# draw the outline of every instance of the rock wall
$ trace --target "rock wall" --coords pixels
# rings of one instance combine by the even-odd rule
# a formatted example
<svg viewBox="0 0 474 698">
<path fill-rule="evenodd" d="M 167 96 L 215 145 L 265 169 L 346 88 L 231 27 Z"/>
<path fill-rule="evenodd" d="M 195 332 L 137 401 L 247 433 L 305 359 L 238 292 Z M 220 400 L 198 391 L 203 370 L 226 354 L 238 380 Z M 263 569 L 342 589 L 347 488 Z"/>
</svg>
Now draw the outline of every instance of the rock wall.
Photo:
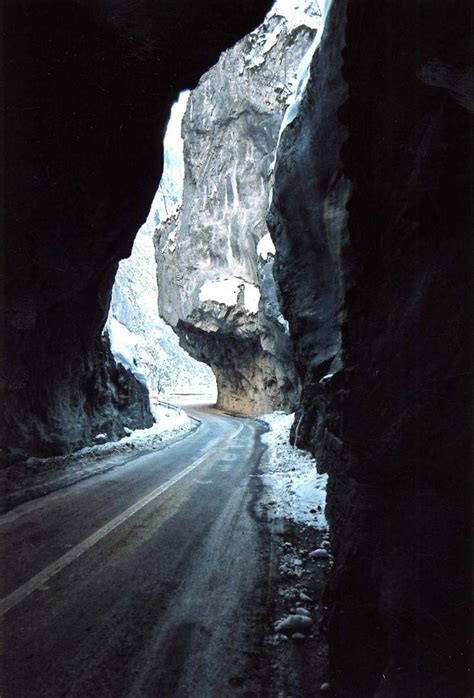
<svg viewBox="0 0 474 698">
<path fill-rule="evenodd" d="M 194 357 L 209 364 L 216 375 L 219 406 L 229 411 L 247 414 L 263 413 L 279 408 L 294 408 L 298 390 L 286 324 L 280 314 L 272 276 L 273 254 L 258 255 L 257 244 L 268 233 L 265 222 L 271 178 L 270 174 L 280 126 L 288 97 L 294 89 L 297 68 L 314 35 L 319 18 L 315 13 L 302 12 L 290 19 L 273 10 L 260 27 L 222 55 L 218 63 L 202 79 L 190 96 L 183 124 L 185 177 L 182 210 L 158 228 L 156 240 L 160 314 L 178 333 L 182 345 Z"/>
<path fill-rule="evenodd" d="M 137 230 L 145 219 L 161 175 L 163 132 L 171 106 L 181 88 L 194 86 L 201 75 L 217 60 L 221 52 L 254 27 L 269 9 L 270 0 L 227 0 L 196 3 L 140 0 L 131 6 L 127 1 L 59 3 L 46 0 L 7 1 L 3 6 L 4 95 L 8 107 L 3 124 L 5 165 L 4 205 L 2 290 L 5 296 L 1 314 L 0 453 L 44 454 L 63 452 L 86 443 L 105 418 L 98 377 L 103 369 L 101 336 L 118 261 L 129 254 Z"/>
<path fill-rule="evenodd" d="M 361 2 L 354 0 L 333 0 L 320 49 L 314 55 L 308 87 L 297 117 L 283 133 L 276 167 L 274 197 L 268 220 L 277 250 L 275 265 L 290 329 L 297 349 L 297 366 L 304 385 L 294 438 L 318 457 L 318 469 L 329 472 L 328 514 L 335 560 L 328 591 L 331 669 L 337 695 L 364 698 L 458 697 L 470 695 L 468 671 L 471 585 L 471 458 L 472 196 L 469 159 L 472 128 L 471 8 L 467 2 Z"/>
</svg>

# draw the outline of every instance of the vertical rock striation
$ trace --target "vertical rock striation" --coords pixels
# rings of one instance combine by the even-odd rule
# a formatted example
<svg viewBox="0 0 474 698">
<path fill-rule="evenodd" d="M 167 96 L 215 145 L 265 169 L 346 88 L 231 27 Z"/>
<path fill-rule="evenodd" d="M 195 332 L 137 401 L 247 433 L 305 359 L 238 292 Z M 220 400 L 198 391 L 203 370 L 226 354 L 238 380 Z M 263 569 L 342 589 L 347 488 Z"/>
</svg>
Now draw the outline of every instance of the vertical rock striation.
<svg viewBox="0 0 474 698">
<path fill-rule="evenodd" d="M 260 255 L 256 247 L 268 232 L 265 220 L 275 148 L 287 98 L 294 91 L 296 70 L 314 35 L 320 17 L 315 13 L 298 11 L 287 18 L 274 9 L 260 27 L 222 55 L 218 63 L 203 78 L 191 94 L 183 121 L 185 175 L 182 208 L 177 216 L 172 217 L 158 228 L 156 240 L 160 313 L 179 335 L 181 344 L 194 357 L 209 364 L 215 373 L 218 389 L 218 403 L 223 409 L 246 414 L 256 414 L 294 405 L 298 389 L 286 325 L 280 313 L 272 274 L 273 252 L 264 249 Z"/>
<path fill-rule="evenodd" d="M 303 382 L 296 441 L 317 455 L 319 469 L 330 472 L 327 514 L 331 525 L 335 562 L 328 591 L 331 668 L 340 695 L 361 698 L 457 697 L 471 694 L 468 686 L 470 581 L 471 353 L 472 196 L 469 161 L 472 126 L 472 82 L 469 77 L 471 10 L 467 2 L 358 2 L 354 0 L 333 0 L 321 44 L 312 61 L 310 80 L 296 119 L 284 130 L 278 154 L 269 223 L 277 251 L 275 266 L 286 315 L 297 351 L 297 367 Z"/>
</svg>

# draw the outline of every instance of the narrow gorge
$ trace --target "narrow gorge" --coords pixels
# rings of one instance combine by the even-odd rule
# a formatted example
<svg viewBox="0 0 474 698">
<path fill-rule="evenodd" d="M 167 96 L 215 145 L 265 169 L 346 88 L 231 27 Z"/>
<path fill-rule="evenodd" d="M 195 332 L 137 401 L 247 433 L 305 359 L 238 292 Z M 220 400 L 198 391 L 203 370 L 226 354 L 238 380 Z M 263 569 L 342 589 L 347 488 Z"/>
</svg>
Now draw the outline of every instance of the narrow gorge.
<svg viewBox="0 0 474 698">
<path fill-rule="evenodd" d="M 323 596 L 324 622 L 315 634 L 329 642 L 328 682 L 313 689 L 341 698 L 466 698 L 471 695 L 472 545 L 472 411 L 473 9 L 469 1 L 334 0 L 286 3 L 263 0 L 96 2 L 55 3 L 48 0 L 7 0 L 4 9 L 4 134 L 0 372 L 0 466 L 7 475 L 39 458 L 67 455 L 96 442 L 99 435 L 112 442 L 154 422 L 152 402 L 194 385 L 208 391 L 214 377 L 226 444 L 242 433 L 239 454 L 257 446 L 258 421 L 242 420 L 232 436 L 229 414 L 254 418 L 275 410 L 295 413 L 291 442 L 315 456 L 318 473 L 328 475 L 326 515 L 330 530 L 332 564 Z M 163 142 L 173 103 L 189 89 L 182 123 L 184 182 L 169 208 L 157 204 L 164 159 Z M 162 560 L 191 553 L 187 537 L 179 531 Z M 167 602 L 157 600 L 151 611 L 160 613 L 183 585 L 165 582 Z M 142 690 L 134 664 L 132 695 L 158 695 L 156 686 Z M 184 620 L 172 637 L 190 636 L 200 622 Z M 201 462 L 190 446 L 182 462 L 188 473 Z M 164 503 L 165 529 L 173 525 L 177 503 Z M 228 695 L 267 695 L 243 690 L 235 676 Z M 175 669 L 182 655 L 171 648 L 163 661 Z M 146 539 L 146 522 L 132 531 L 129 539 Z M 195 475 L 196 487 L 213 487 L 213 478 Z M 129 581 L 133 587 L 141 573 L 136 561 Z M 129 639 L 119 650 L 126 658 L 134 642 Z M 188 536 L 193 525 L 191 506 L 185 520 Z M 235 541 L 228 520 L 221 534 Z M 153 498 L 169 485 L 154 483 Z M 61 561 L 71 542 L 61 539 Z M 174 682 L 162 694 L 176 696 Z M 193 560 L 193 580 L 202 580 Z M 129 543 L 115 545 L 124 556 Z M 214 459 L 227 469 L 218 449 Z M 161 551 L 149 545 L 148 558 Z M 209 425 L 209 441 L 218 442 Z M 136 493 L 148 505 L 147 492 Z"/>
</svg>

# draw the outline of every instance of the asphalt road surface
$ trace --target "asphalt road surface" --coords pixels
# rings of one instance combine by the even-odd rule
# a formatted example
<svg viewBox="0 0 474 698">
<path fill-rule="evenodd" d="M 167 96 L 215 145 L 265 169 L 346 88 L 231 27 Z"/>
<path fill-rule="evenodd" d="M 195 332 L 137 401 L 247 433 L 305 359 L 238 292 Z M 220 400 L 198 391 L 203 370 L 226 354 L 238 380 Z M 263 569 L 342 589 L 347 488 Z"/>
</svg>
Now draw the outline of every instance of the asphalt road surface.
<svg viewBox="0 0 474 698">
<path fill-rule="evenodd" d="M 1 698 L 76 696 L 104 697 L 139 696 L 197 698 L 262 695 L 263 675 L 258 666 L 258 645 L 264 616 L 268 565 L 266 534 L 253 509 L 260 485 L 255 475 L 261 453 L 258 424 L 251 420 L 231 418 L 209 410 L 196 414 L 203 423 L 197 431 L 178 443 L 20 507 L 0 517 L 2 589 L 0 607 L 2 630 L 2 677 Z"/>
</svg>

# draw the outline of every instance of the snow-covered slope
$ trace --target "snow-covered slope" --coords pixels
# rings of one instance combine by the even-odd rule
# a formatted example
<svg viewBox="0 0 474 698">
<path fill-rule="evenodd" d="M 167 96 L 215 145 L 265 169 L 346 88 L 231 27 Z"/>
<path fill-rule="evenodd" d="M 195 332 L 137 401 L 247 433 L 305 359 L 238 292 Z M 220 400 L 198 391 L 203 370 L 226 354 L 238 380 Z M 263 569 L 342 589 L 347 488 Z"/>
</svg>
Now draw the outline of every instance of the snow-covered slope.
<svg viewBox="0 0 474 698">
<path fill-rule="evenodd" d="M 208 393 L 211 400 L 215 390 L 215 383 L 213 373 L 207 366 L 192 359 L 179 345 L 178 339 L 174 332 L 158 315 L 156 275 L 154 263 L 154 249 L 151 235 L 152 231 L 148 226 L 143 226 L 137 235 L 131 256 L 120 263 L 113 290 L 112 299 L 107 325 L 111 339 L 111 347 L 117 361 L 127 366 L 136 375 L 144 376 L 153 402 L 158 396 L 170 396 L 176 393 Z"/>
</svg>

